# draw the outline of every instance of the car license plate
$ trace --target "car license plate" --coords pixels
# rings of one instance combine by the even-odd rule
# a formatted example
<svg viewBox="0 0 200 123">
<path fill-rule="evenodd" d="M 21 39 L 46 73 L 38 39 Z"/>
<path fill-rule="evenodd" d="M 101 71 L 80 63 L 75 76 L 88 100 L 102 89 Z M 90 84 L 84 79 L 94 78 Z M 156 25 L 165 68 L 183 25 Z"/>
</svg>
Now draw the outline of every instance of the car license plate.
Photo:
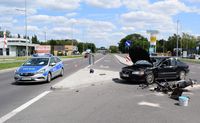
<svg viewBox="0 0 200 123">
<path fill-rule="evenodd" d="M 32 79 L 28 77 L 25 77 L 21 78 L 21 80 L 32 80 Z"/>
<path fill-rule="evenodd" d="M 122 74 L 123 77 L 129 77 L 129 75 L 127 74 Z"/>
</svg>

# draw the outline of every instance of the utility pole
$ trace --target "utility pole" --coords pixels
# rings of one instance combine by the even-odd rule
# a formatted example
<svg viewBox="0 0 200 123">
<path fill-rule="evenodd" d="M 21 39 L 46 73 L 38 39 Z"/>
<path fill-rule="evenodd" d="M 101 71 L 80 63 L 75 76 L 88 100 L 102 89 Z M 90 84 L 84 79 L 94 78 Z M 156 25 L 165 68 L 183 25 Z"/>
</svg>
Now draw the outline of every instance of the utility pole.
<svg viewBox="0 0 200 123">
<path fill-rule="evenodd" d="M 178 30 L 179 20 L 177 20 L 177 37 L 176 50 L 176 55 L 178 58 L 178 46 L 179 48 L 178 44 L 179 46 L 178 41 Z"/>
<path fill-rule="evenodd" d="M 44 38 L 46 43 L 46 31 L 44 31 L 44 35 L 45 37 Z"/>
<path fill-rule="evenodd" d="M 72 34 L 72 47 L 73 45 L 73 26 L 74 26 L 72 22 L 72 28 L 71 26 L 72 30 L 71 28 Z"/>
<path fill-rule="evenodd" d="M 25 9 L 24 10 L 18 9 L 15 10 L 19 11 L 23 11 L 25 14 L 25 33 L 26 47 L 26 54 L 25 54 L 28 60 L 28 42 L 27 29 L 27 0 L 24 1 Z"/>
</svg>

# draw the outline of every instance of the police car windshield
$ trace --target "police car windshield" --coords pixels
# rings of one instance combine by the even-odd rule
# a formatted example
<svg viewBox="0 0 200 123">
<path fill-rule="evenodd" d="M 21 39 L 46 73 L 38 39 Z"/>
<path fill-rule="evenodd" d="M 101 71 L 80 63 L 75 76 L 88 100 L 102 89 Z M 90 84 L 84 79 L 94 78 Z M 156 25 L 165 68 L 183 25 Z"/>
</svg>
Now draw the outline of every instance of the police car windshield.
<svg viewBox="0 0 200 123">
<path fill-rule="evenodd" d="M 32 58 L 30 59 L 26 62 L 22 65 L 24 66 L 44 66 L 48 65 L 49 59 L 50 58 Z"/>
</svg>

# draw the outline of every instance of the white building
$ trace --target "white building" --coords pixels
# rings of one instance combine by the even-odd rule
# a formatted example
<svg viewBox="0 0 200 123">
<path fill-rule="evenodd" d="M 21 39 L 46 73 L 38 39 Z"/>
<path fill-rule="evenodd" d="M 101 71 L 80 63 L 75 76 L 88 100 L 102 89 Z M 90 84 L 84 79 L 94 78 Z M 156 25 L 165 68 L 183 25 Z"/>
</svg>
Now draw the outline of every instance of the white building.
<svg viewBox="0 0 200 123">
<path fill-rule="evenodd" d="M 26 43 L 26 39 L 18 38 L 7 38 L 7 47 L 5 50 L 4 45 L 4 38 L 0 38 L 0 56 L 25 56 L 26 54 L 26 45 L 28 46 L 29 51 L 29 55 L 33 53 L 33 51 L 38 44 L 31 44 L 33 43 L 29 41 L 31 40 L 27 40 L 28 42 Z"/>
</svg>

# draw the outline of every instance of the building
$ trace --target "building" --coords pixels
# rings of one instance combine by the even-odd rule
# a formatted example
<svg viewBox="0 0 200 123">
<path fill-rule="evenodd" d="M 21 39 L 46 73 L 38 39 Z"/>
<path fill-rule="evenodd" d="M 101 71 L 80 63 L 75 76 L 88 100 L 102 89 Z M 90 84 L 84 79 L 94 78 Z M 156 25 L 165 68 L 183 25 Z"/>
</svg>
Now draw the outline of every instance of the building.
<svg viewBox="0 0 200 123">
<path fill-rule="evenodd" d="M 78 51 L 78 47 L 77 46 L 67 45 L 55 45 L 57 46 L 52 46 L 54 47 L 53 50 L 54 55 L 65 55 L 65 56 L 69 55 L 73 55 L 74 53 L 74 52 Z"/>
<path fill-rule="evenodd" d="M 12 57 L 19 56 L 25 56 L 26 54 L 26 45 L 28 46 L 29 54 L 29 55 L 33 54 L 33 52 L 35 48 L 35 46 L 38 46 L 38 44 L 31 44 L 33 43 L 29 41 L 31 40 L 27 40 L 27 44 L 26 41 L 26 39 L 18 38 L 6 38 L 7 40 L 7 47 L 5 50 L 4 45 L 4 38 L 0 38 L 0 56 L 14 56 Z"/>
</svg>

